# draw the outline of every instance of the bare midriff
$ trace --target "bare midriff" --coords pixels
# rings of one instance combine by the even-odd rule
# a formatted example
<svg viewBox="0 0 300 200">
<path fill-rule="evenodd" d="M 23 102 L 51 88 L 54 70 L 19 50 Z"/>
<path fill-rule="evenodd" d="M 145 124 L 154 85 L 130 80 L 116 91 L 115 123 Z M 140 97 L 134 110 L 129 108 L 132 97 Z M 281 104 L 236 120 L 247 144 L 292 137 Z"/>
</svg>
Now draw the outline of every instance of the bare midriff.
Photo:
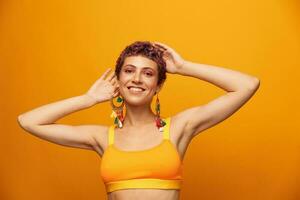
<svg viewBox="0 0 300 200">
<path fill-rule="evenodd" d="M 144 189 L 138 188 L 140 189 L 127 189 L 119 190 L 108 193 L 108 200 L 179 200 L 180 192 L 180 190 L 168 189 Z"/>
</svg>

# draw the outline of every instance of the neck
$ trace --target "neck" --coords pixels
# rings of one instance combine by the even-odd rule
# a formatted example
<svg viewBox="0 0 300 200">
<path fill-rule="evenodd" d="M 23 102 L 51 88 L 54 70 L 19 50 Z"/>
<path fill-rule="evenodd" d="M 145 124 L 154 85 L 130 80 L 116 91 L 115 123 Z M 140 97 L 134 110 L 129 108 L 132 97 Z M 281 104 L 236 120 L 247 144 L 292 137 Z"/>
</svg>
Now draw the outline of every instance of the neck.
<svg viewBox="0 0 300 200">
<path fill-rule="evenodd" d="M 125 128 L 126 127 L 132 126 L 141 127 L 147 124 L 154 124 L 155 126 L 155 120 L 156 116 L 152 111 L 150 105 L 150 104 L 146 106 L 144 105 L 138 106 L 126 105 L 126 113 L 123 124 Z"/>
</svg>

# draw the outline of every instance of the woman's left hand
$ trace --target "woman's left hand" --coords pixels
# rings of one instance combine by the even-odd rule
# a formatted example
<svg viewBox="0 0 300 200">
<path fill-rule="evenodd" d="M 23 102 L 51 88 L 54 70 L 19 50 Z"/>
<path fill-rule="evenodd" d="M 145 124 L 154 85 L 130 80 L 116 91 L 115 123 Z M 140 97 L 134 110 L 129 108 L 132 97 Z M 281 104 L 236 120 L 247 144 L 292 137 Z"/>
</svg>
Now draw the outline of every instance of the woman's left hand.
<svg viewBox="0 0 300 200">
<path fill-rule="evenodd" d="M 158 42 L 153 42 L 154 46 L 155 46 L 161 49 L 164 53 L 163 58 L 165 59 L 167 72 L 175 74 L 176 73 L 177 73 L 180 68 L 182 68 L 185 62 L 185 60 L 173 49 L 165 44 Z"/>
</svg>

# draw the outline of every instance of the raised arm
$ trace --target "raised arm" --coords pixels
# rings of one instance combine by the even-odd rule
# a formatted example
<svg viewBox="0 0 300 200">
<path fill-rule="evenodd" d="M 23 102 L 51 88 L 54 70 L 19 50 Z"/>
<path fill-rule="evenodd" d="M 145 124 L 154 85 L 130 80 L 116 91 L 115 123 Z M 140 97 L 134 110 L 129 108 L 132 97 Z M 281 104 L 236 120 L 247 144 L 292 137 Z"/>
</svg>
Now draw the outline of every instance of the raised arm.
<svg viewBox="0 0 300 200">
<path fill-rule="evenodd" d="M 119 93 L 115 75 L 114 73 L 107 75 L 111 69 L 108 69 L 93 85 L 88 91 L 88 92 L 82 95 L 73 97 L 55 102 L 33 109 L 18 116 L 19 125 L 28 132 L 42 139 L 65 146 L 82 148 L 87 149 L 94 150 L 96 143 L 94 134 L 99 131 L 99 125 L 80 125 L 76 126 L 60 124 L 55 123 L 57 120 L 67 115 L 83 109 L 89 108 L 94 105 L 108 100 L 113 97 L 117 96 Z"/>
<path fill-rule="evenodd" d="M 227 93 L 217 98 L 206 104 L 190 108 L 181 112 L 174 116 L 174 120 L 179 123 L 183 123 L 185 128 L 184 134 L 186 134 L 193 137 L 204 130 L 215 125 L 229 117 L 234 113 L 252 97 L 259 87 L 260 83 L 258 78 L 241 72 L 216 66 L 196 63 L 182 59 L 171 47 L 161 43 L 157 43 L 157 45 L 165 49 L 167 64 L 167 72 L 194 77 L 213 84 L 227 91 Z"/>
<path fill-rule="evenodd" d="M 178 113 L 178 118 L 186 123 L 186 130 L 185 134 L 189 134 L 193 137 L 195 136 L 204 130 L 209 128 L 215 125 L 224 120 L 230 116 L 234 113 L 251 98 L 258 88 L 260 83 L 259 79 L 255 77 L 233 70 L 215 66 L 195 63 L 188 61 L 186 61 L 178 73 L 183 75 L 192 76 L 211 83 L 227 91 L 227 93 L 215 99 L 204 105 L 193 107 Z"/>
</svg>

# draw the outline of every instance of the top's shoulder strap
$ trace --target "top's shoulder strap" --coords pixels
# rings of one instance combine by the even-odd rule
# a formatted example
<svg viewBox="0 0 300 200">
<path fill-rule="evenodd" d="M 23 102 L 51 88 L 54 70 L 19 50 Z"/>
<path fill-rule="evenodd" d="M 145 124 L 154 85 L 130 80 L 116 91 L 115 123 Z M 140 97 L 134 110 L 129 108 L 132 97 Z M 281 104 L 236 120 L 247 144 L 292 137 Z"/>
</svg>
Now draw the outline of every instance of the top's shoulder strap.
<svg viewBox="0 0 300 200">
<path fill-rule="evenodd" d="M 114 131 L 115 125 L 111 125 L 109 128 L 108 140 L 108 144 L 110 145 L 113 144 L 114 140 Z"/>
<path fill-rule="evenodd" d="M 163 129 L 164 140 L 165 139 L 170 139 L 170 130 L 169 132 L 170 126 L 170 118 L 172 117 L 168 117 L 164 119 L 166 120 L 165 121 L 166 123 Z"/>
</svg>

